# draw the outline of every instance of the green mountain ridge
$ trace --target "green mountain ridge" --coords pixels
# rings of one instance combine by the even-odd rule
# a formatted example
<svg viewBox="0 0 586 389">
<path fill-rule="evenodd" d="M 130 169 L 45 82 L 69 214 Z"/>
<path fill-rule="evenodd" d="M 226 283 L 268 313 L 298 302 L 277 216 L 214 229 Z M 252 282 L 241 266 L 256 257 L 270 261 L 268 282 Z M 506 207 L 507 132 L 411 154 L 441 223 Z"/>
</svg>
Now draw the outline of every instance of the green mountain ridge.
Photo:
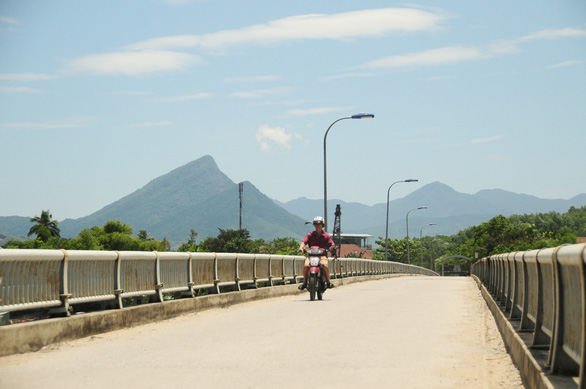
<svg viewBox="0 0 586 389">
<path fill-rule="evenodd" d="M 150 235 L 161 241 L 165 236 L 174 247 L 188 240 L 192 227 L 197 232 L 199 240 L 217 236 L 219 229 L 237 229 L 239 222 L 239 206 L 238 185 L 221 172 L 211 156 L 204 156 L 155 179 L 136 191 L 89 215 L 78 219 L 66 219 L 60 222 L 61 236 L 68 238 L 75 237 L 82 229 L 103 225 L 110 220 L 119 220 L 132 226 L 134 234 L 143 229 Z M 473 195 L 461 193 L 440 182 L 432 182 L 402 198 L 391 201 L 389 205 L 389 237 L 400 238 L 405 236 L 406 214 L 410 209 L 425 205 L 429 209 L 412 212 L 409 217 L 410 236 L 418 237 L 421 227 L 430 223 L 438 223 L 433 228 L 425 229 L 425 233 L 431 235 L 441 234 L 450 235 L 470 226 L 479 224 L 499 214 L 505 215 L 556 212 L 564 213 L 572 206 L 586 205 L 586 193 L 567 200 L 542 199 L 524 194 L 517 194 L 498 189 L 484 190 Z M 244 182 L 244 190 L 242 216 L 243 227 L 251 233 L 251 238 L 269 240 L 279 237 L 289 237 L 300 239 L 309 229 L 303 222 L 323 213 L 323 200 L 301 198 L 284 203 L 270 199 L 249 182 Z M 331 211 L 329 221 L 333 226 L 336 204 L 341 204 L 342 216 L 341 225 L 343 233 L 368 233 L 376 238 L 385 234 L 386 202 L 370 206 L 359 203 L 330 199 L 327 206 Z M 31 226 L 30 217 L 12 216 L 0 218 L 0 235 L 25 237 Z M 0 237 L 0 243 L 8 239 Z"/>
<path fill-rule="evenodd" d="M 73 238 L 83 229 L 103 225 L 110 220 L 119 220 L 132 226 L 135 235 L 141 230 L 146 230 L 149 235 L 161 240 L 166 237 L 174 248 L 189 239 L 191 229 L 195 229 L 199 239 L 218 235 L 218 229 L 237 229 L 239 225 L 239 203 L 238 186 L 219 170 L 212 156 L 204 156 L 153 180 L 143 187 L 90 215 L 76 219 L 66 219 L 59 223 L 62 238 Z M 269 240 L 279 237 L 301 238 L 305 232 L 304 220 L 289 213 L 277 205 L 249 182 L 244 182 L 244 189 L 242 218 L 244 228 L 248 229 L 253 239 L 261 238 Z M 0 230 L 8 235 L 26 235 L 31 226 L 28 218 L 19 217 L 5 218 L 0 217 Z"/>
</svg>

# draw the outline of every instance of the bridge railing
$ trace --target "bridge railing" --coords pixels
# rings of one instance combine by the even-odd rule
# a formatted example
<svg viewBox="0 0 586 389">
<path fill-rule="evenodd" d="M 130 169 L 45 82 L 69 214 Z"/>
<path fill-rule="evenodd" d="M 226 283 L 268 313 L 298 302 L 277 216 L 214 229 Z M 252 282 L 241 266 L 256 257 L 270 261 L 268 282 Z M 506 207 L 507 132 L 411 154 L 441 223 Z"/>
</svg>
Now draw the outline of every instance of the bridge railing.
<svg viewBox="0 0 586 389">
<path fill-rule="evenodd" d="M 180 292 L 194 297 L 199 289 L 208 289 L 212 293 L 221 293 L 222 289 L 239 290 L 245 286 L 273 286 L 277 284 L 298 283 L 302 278 L 305 256 L 229 253 L 147 252 L 60 250 L 6 249 L 0 251 L 0 279 L 4 279 L 0 286 L 0 311 L 18 311 L 42 308 L 50 308 L 57 311 L 68 312 L 71 305 L 94 302 L 114 302 L 119 309 L 124 307 L 124 298 L 139 296 L 150 296 L 155 301 L 164 301 L 163 293 Z M 368 275 L 400 273 L 428 275 L 439 275 L 427 269 L 401 263 L 352 258 L 342 258 L 334 260 L 330 259 L 330 278 L 337 278 Z"/>
<path fill-rule="evenodd" d="M 586 387 L 586 274 L 585 270 L 586 244 L 575 244 L 551 248 L 495 255 L 484 258 L 472 266 L 472 271 L 492 294 L 496 302 L 500 304 L 501 309 L 515 325 L 518 332 L 528 332 L 532 334 L 528 347 L 535 349 L 548 350 L 548 362 L 541 368 L 551 374 L 578 377 L 580 387 Z"/>
</svg>

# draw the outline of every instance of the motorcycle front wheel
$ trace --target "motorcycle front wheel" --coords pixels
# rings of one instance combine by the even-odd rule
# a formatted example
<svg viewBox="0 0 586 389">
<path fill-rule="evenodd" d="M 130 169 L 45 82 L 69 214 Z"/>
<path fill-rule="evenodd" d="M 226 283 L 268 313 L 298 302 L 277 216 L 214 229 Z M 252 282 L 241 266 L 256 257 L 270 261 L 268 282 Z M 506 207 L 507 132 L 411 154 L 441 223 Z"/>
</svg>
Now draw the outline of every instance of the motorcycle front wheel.
<svg viewBox="0 0 586 389">
<path fill-rule="evenodd" d="M 308 289 L 310 294 L 310 300 L 312 301 L 316 300 L 315 299 L 317 288 L 317 278 L 315 275 L 311 275 L 309 279 L 308 285 Z"/>
</svg>

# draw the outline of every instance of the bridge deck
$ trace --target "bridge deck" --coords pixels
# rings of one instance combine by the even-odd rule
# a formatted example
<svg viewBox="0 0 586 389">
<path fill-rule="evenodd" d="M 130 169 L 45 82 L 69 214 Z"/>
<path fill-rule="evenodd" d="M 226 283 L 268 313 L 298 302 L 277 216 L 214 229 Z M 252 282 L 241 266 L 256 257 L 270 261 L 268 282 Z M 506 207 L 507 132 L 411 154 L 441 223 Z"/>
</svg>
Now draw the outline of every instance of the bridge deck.
<svg viewBox="0 0 586 389">
<path fill-rule="evenodd" d="M 308 302 L 308 293 L 254 302 L 183 316 L 172 320 L 114 332 L 48 347 L 38 352 L 0 358 L 0 388 L 43 388 L 55 386 L 67 388 L 139 387 L 143 388 L 191 386 L 202 387 L 318 387 L 475 388 L 522 388 L 520 376 L 507 354 L 493 319 L 472 279 L 451 277 L 403 277 L 354 284 L 327 291 L 323 301 Z"/>
</svg>

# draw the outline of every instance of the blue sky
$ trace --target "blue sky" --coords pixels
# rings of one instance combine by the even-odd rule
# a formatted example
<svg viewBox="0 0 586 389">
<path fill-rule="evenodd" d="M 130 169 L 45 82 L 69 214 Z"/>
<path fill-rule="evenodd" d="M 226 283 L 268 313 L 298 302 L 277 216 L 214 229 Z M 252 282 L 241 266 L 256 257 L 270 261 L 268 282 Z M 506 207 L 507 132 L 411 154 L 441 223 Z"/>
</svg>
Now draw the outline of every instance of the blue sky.
<svg viewBox="0 0 586 389">
<path fill-rule="evenodd" d="M 2 169 L 0 216 L 33 216 L 48 208 L 57 220 L 85 216 L 138 189 L 155 178 L 204 155 L 210 155 L 233 182 L 249 181 L 270 197 L 284 202 L 300 197 L 323 198 L 323 136 L 334 120 L 361 112 L 375 113 L 375 119 L 343 120 L 334 125 L 327 138 L 328 198 L 367 204 L 384 203 L 390 183 L 416 177 L 420 183 L 394 185 L 390 199 L 402 197 L 428 183 L 440 181 L 465 194 L 495 188 L 547 198 L 569 198 L 586 191 L 584 139 L 586 119 L 586 4 L 583 0 L 455 1 L 424 1 L 409 3 L 370 0 L 356 1 L 165 1 L 161 0 L 84 2 L 1 0 L 0 5 L 0 162 Z"/>
</svg>

